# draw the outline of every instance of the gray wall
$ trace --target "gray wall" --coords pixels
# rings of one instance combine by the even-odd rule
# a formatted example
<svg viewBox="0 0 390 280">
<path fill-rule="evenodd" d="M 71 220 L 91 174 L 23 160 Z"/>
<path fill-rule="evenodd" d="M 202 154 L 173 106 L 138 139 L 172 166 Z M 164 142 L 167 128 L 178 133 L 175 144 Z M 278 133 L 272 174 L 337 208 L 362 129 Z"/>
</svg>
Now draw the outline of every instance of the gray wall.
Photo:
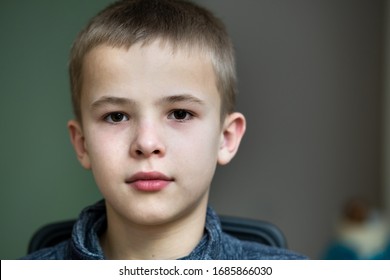
<svg viewBox="0 0 390 280">
<path fill-rule="evenodd" d="M 211 200 L 217 211 L 271 220 L 281 227 L 286 234 L 291 248 L 305 253 L 314 258 L 320 257 L 321 252 L 333 231 L 333 227 L 344 201 L 351 196 L 364 196 L 376 206 L 381 207 L 381 137 L 381 104 L 383 15 L 384 1 L 329 0 L 317 1 L 307 0 L 243 1 L 241 6 L 235 1 L 224 1 L 224 5 L 220 5 L 220 1 L 204 1 L 198 2 L 206 3 L 226 21 L 236 46 L 240 87 L 239 108 L 248 118 L 248 131 L 237 159 L 228 167 L 218 172 Z"/>
<path fill-rule="evenodd" d="M 385 40 L 384 47 L 385 45 L 384 58 L 385 63 L 384 68 L 384 77 L 386 77 L 383 81 L 384 90 L 383 103 L 382 101 L 383 119 L 382 126 L 383 132 L 382 145 L 383 149 L 382 153 L 383 155 L 382 159 L 383 165 L 382 170 L 385 172 L 382 172 L 383 186 L 383 195 L 385 202 L 385 214 L 388 219 L 390 216 L 390 173 L 385 171 L 390 170 L 390 103 L 390 79 L 387 78 L 390 74 L 390 12 L 390 1 L 386 0 L 385 14 Z"/>
<path fill-rule="evenodd" d="M 350 0 L 247 0 L 243 1 L 225 0 L 197 0 L 208 7 L 224 20 L 236 46 L 240 94 L 238 107 L 248 118 L 248 130 L 237 158 L 228 166 L 218 169 L 212 188 L 211 204 L 221 213 L 269 220 L 280 226 L 287 236 L 291 248 L 317 259 L 331 235 L 343 201 L 352 195 L 362 195 L 370 199 L 376 206 L 382 206 L 380 182 L 381 170 L 381 96 L 383 16 L 384 1 Z M 68 139 L 65 122 L 71 117 L 66 63 L 70 44 L 78 31 L 90 17 L 110 1 L 76 1 L 53 1 L 47 0 L 21 1 L 1 0 L 0 5 L 1 46 L 0 59 L 0 115 L 1 133 L 0 144 L 1 162 L 0 217 L 2 228 L 0 243 L 0 259 L 16 258 L 24 254 L 30 234 L 43 223 L 75 217 L 84 206 L 100 198 L 89 173 L 79 167 Z"/>
</svg>

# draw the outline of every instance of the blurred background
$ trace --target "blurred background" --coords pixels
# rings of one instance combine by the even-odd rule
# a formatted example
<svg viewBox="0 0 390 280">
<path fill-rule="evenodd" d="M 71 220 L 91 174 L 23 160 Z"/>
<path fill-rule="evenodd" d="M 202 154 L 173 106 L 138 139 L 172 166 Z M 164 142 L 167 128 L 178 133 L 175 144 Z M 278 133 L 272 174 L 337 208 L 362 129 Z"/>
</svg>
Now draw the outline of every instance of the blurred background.
<svg viewBox="0 0 390 280">
<path fill-rule="evenodd" d="M 390 45 L 390 7 L 387 0 L 197 0 L 196 2 L 210 9 L 225 22 L 235 45 L 239 86 L 238 109 L 247 116 L 248 129 L 237 156 L 229 166 L 218 168 L 212 187 L 210 203 L 218 213 L 266 220 L 278 225 L 286 235 L 290 249 L 303 253 L 314 259 L 322 259 L 337 234 L 347 200 L 357 197 L 363 198 L 371 208 L 370 212 L 385 221 L 390 211 L 390 97 L 390 58 L 388 49 Z M 34 231 L 45 223 L 77 217 L 82 208 L 101 198 L 90 173 L 82 169 L 75 156 L 69 140 L 66 123 L 72 116 L 67 70 L 68 55 L 73 39 L 88 20 L 111 1 L 107 0 L 48 0 L 22 1 L 0 0 L 0 7 L 0 165 L 0 218 L 1 224 L 0 259 L 14 259 L 25 255 L 29 239 Z"/>
</svg>

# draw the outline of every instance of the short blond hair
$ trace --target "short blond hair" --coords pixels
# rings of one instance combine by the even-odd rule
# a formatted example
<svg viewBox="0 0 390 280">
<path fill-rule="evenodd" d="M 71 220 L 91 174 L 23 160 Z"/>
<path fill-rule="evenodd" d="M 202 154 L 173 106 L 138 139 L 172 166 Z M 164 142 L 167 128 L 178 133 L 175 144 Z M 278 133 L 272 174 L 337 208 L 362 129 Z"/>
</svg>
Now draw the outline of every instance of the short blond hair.
<svg viewBox="0 0 390 280">
<path fill-rule="evenodd" d="M 82 70 L 84 57 L 94 47 L 104 44 L 115 47 L 125 47 L 129 48 L 136 43 L 147 44 L 155 40 L 159 39 L 169 43 L 175 48 L 181 47 L 198 48 L 209 55 L 215 72 L 217 83 L 217 88 L 221 96 L 221 117 L 234 111 L 236 88 L 236 78 L 233 46 L 223 23 L 209 11 L 190 2 L 178 0 L 122 0 L 112 4 L 93 17 L 87 26 L 80 32 L 72 46 L 70 57 L 69 69 L 73 109 L 76 118 L 81 122 L 81 106 Z"/>
</svg>

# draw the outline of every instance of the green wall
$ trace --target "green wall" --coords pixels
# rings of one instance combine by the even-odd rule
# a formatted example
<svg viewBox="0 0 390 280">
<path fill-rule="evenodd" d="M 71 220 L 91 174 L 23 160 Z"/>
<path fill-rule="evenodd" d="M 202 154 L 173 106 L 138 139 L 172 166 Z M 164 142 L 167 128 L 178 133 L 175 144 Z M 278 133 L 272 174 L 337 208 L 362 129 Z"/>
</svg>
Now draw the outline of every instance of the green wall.
<svg viewBox="0 0 390 280">
<path fill-rule="evenodd" d="M 47 0 L 21 1 L 1 0 L 0 5 L 0 129 L 0 165 L 0 218 L 1 224 L 0 259 L 14 259 L 25 255 L 29 238 L 37 228 L 48 222 L 75 217 L 84 206 L 101 198 L 89 172 L 82 169 L 77 161 L 69 140 L 66 123 L 72 116 L 67 70 L 68 53 L 73 39 L 87 20 L 110 1 L 106 0 L 81 1 L 77 0 L 57 1 Z"/>
</svg>

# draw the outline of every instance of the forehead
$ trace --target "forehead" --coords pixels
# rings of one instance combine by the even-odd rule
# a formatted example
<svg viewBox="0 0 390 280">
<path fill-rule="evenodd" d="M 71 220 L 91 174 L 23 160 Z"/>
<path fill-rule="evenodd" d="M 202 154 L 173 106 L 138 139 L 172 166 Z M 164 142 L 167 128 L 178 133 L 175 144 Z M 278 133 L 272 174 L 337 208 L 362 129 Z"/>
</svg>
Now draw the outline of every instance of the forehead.
<svg viewBox="0 0 390 280">
<path fill-rule="evenodd" d="M 217 87 L 214 69 L 209 55 L 198 48 L 181 48 L 162 43 L 161 41 L 157 41 L 144 45 L 138 43 L 128 48 L 121 48 L 104 45 L 99 45 L 88 52 L 84 58 L 83 69 L 82 73 L 83 81 L 81 90 L 82 94 L 82 100 L 90 100 L 96 98 L 103 94 L 130 94 L 135 97 L 142 97 L 142 95 L 154 93 L 160 94 L 182 93 L 182 91 L 189 93 L 193 92 L 210 101 L 220 103 L 220 98 Z"/>
</svg>

